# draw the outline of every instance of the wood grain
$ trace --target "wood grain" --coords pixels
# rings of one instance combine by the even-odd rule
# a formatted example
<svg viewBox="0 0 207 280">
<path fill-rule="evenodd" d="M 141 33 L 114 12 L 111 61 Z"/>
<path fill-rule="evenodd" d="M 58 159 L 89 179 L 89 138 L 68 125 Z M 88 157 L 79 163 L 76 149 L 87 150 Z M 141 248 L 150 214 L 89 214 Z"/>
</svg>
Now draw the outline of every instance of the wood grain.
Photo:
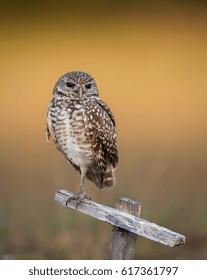
<svg viewBox="0 0 207 280">
<path fill-rule="evenodd" d="M 136 246 L 137 234 L 134 233 L 119 227 L 113 226 L 112 236 L 110 246 L 110 252 L 109 259 L 112 260 L 129 260 L 134 259 L 135 251 Z M 133 215 L 137 217 L 140 217 L 141 209 L 141 203 L 125 198 L 120 198 L 116 203 L 115 208 L 123 212 Z"/>
<path fill-rule="evenodd" d="M 95 202 L 91 200 L 86 199 L 78 206 L 77 211 L 78 211 L 98 219 L 109 223 L 117 227 L 119 227 L 136 234 L 171 247 L 174 247 L 185 243 L 185 236 L 153 223 L 130 214 L 124 212 L 120 210 L 109 207 Z M 56 192 L 55 197 L 55 201 L 59 204 L 66 206 L 66 201 L 70 197 L 75 194 L 63 189 Z M 76 201 L 72 201 L 67 204 L 67 207 L 74 209 L 76 209 Z"/>
</svg>

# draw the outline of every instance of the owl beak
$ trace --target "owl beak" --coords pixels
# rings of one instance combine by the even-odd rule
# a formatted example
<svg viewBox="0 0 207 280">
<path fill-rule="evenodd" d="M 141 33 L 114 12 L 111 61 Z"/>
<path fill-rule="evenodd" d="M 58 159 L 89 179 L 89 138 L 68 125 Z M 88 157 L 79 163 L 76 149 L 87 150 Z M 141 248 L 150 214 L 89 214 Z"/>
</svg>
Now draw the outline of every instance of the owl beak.
<svg viewBox="0 0 207 280">
<path fill-rule="evenodd" d="M 78 90 L 79 97 L 81 98 L 83 94 L 83 88 L 81 86 Z"/>
</svg>

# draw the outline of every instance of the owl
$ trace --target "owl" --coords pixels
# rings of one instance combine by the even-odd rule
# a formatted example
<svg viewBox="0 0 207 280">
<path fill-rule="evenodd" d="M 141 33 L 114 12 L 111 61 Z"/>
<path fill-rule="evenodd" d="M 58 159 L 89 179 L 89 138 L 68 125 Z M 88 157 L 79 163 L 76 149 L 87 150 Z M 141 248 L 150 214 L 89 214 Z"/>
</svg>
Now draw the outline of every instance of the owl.
<svg viewBox="0 0 207 280">
<path fill-rule="evenodd" d="M 65 74 L 59 78 L 53 89 L 53 96 L 48 109 L 46 125 L 46 137 L 48 142 L 51 135 L 58 150 L 63 154 L 66 159 L 76 170 L 80 172 L 80 191 L 66 201 L 66 206 L 69 201 L 73 200 L 77 201 L 76 208 L 84 199 L 88 198 L 84 190 L 85 178 L 91 180 L 99 188 L 110 187 L 115 185 L 115 170 L 118 165 L 118 161 L 117 138 L 115 120 L 110 108 L 100 99 L 99 94 L 95 80 L 87 73 L 78 71 L 74 71 Z"/>
</svg>

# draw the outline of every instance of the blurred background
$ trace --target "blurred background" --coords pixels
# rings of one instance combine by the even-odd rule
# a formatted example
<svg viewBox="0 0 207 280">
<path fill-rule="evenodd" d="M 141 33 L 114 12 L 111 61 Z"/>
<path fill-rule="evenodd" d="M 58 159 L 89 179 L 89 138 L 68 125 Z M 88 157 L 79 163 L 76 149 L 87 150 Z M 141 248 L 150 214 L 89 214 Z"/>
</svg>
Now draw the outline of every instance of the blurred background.
<svg viewBox="0 0 207 280">
<path fill-rule="evenodd" d="M 88 72 L 96 79 L 101 98 L 110 106 L 116 118 L 120 159 L 116 187 L 109 189 L 99 190 L 87 180 L 86 191 L 97 202 L 113 207 L 118 197 L 127 197 L 142 203 L 141 217 L 187 236 L 187 244 L 177 248 L 171 248 L 140 237 L 137 242 L 135 259 L 207 259 L 207 135 L 206 123 L 207 119 L 207 6 L 204 1 L 112 1 L 108 0 L 102 1 L 89 0 L 79 1 L 59 0 L 23 1 L 1 0 L 0 24 L 1 28 L 0 109 L 0 255 L 10 255 L 16 259 L 107 259 L 112 229 L 109 225 L 54 203 L 55 191 L 62 188 L 75 192 L 79 190 L 79 175 L 65 160 L 52 143 L 47 143 L 45 137 L 45 126 L 48 103 L 52 96 L 53 87 L 60 75 L 73 70 L 80 70 Z"/>
</svg>

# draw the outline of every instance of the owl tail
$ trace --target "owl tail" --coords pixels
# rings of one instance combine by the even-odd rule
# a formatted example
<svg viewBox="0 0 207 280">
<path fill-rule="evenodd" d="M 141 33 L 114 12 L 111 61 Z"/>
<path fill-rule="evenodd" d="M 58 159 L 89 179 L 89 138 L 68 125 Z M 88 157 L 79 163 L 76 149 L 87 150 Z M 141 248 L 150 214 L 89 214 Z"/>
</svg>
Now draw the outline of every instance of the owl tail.
<svg viewBox="0 0 207 280">
<path fill-rule="evenodd" d="M 114 167 L 110 164 L 108 164 L 105 172 L 103 173 L 98 173 L 96 168 L 96 170 L 91 169 L 86 173 L 86 177 L 90 180 L 94 182 L 98 188 L 110 187 L 114 186 L 116 182 L 115 171 Z"/>
<path fill-rule="evenodd" d="M 115 185 L 116 183 L 115 170 L 111 164 L 110 164 L 108 165 L 107 166 L 107 170 L 106 168 L 105 176 L 104 176 L 101 188 L 107 187 L 111 187 Z"/>
</svg>

